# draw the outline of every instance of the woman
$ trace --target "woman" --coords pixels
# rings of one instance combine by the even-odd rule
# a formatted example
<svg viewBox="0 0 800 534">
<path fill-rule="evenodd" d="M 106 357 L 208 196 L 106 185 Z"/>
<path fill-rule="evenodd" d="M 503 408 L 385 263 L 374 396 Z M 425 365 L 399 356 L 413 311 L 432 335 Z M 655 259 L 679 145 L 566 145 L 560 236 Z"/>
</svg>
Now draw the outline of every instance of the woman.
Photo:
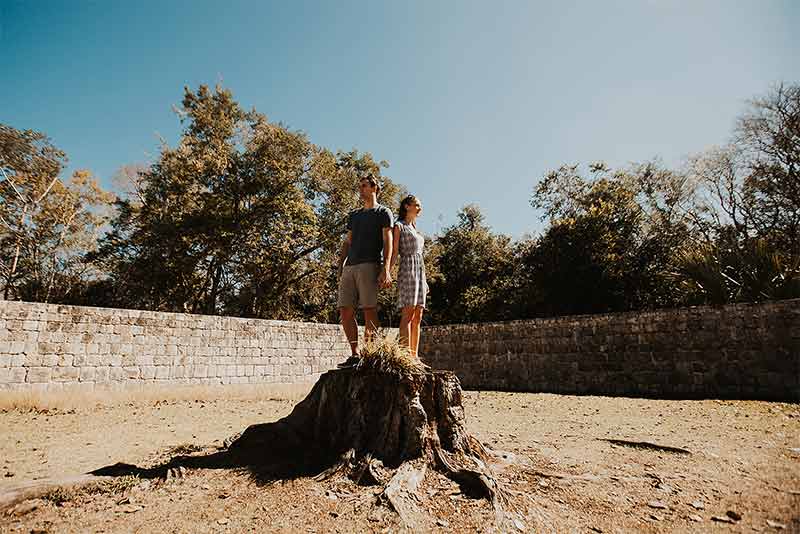
<svg viewBox="0 0 800 534">
<path fill-rule="evenodd" d="M 395 265 L 399 256 L 400 261 L 397 279 L 398 287 L 398 306 L 401 310 L 401 320 L 399 330 L 400 343 L 409 348 L 412 357 L 418 358 L 418 352 L 420 336 L 420 327 L 428 289 L 426 280 L 423 256 L 424 237 L 416 228 L 416 220 L 422 210 L 422 205 L 415 196 L 409 195 L 403 199 L 400 205 L 398 219 L 393 230 L 393 242 L 391 268 Z"/>
</svg>

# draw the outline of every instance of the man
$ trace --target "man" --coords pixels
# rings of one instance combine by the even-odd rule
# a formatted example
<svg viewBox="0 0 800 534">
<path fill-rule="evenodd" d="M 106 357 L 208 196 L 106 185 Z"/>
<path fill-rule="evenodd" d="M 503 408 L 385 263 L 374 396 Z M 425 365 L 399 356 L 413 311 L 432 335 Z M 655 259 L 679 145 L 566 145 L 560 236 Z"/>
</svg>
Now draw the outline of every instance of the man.
<svg viewBox="0 0 800 534">
<path fill-rule="evenodd" d="M 348 217 L 347 234 L 341 250 L 338 265 L 340 272 L 338 292 L 338 301 L 341 323 L 351 348 L 351 357 L 339 366 L 353 366 L 358 360 L 358 327 L 355 314 L 356 306 L 363 310 L 365 326 L 365 341 L 371 340 L 378 325 L 377 304 L 378 291 L 380 287 L 387 287 L 391 284 L 390 261 L 392 250 L 392 232 L 393 220 L 391 210 L 377 202 L 377 196 L 380 191 L 380 184 L 374 176 L 370 174 L 360 180 L 359 192 L 363 207 L 350 213 Z"/>
</svg>

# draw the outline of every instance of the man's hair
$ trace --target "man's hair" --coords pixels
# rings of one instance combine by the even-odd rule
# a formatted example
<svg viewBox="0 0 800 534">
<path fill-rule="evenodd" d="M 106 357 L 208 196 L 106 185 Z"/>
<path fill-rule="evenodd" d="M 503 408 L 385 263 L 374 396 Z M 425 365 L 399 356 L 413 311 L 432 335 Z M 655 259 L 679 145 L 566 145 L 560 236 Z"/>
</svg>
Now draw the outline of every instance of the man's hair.
<svg viewBox="0 0 800 534">
<path fill-rule="evenodd" d="M 381 186 L 379 181 L 375 175 L 371 173 L 365 175 L 359 180 L 362 181 L 366 180 L 374 187 L 376 187 L 376 194 L 379 194 L 381 190 Z"/>
</svg>

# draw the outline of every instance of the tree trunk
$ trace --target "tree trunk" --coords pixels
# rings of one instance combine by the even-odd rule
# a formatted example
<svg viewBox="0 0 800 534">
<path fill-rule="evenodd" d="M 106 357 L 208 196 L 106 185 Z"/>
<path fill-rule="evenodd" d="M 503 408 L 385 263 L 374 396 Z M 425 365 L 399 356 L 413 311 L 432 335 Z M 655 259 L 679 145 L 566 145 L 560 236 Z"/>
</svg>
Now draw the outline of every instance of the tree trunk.
<svg viewBox="0 0 800 534">
<path fill-rule="evenodd" d="M 421 514 L 414 512 L 415 491 L 427 467 L 439 471 L 458 483 L 466 495 L 490 500 L 500 521 L 505 498 L 488 466 L 491 459 L 487 450 L 466 431 L 460 384 L 454 373 L 447 371 L 426 371 L 407 374 L 353 368 L 328 371 L 321 377 L 307 397 L 296 406 L 290 415 L 276 422 L 253 425 L 229 443 L 228 452 L 248 464 L 278 467 L 294 466 L 295 474 L 321 472 L 319 479 L 339 475 L 348 476 L 361 484 L 385 484 L 384 497 L 410 527 L 422 527 L 415 518 Z"/>
</svg>

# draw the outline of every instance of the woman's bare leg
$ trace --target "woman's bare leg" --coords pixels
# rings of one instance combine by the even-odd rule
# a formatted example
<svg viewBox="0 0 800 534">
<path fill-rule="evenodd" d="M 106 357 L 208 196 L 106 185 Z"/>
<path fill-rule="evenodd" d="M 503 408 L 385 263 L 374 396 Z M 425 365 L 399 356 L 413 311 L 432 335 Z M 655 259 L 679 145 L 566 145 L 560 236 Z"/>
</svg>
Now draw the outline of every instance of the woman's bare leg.
<svg viewBox="0 0 800 534">
<path fill-rule="evenodd" d="M 412 345 L 410 344 L 411 336 L 411 325 L 413 321 L 414 307 L 408 306 L 402 308 L 399 329 L 399 342 L 401 346 L 407 347 L 410 349 Z"/>
<path fill-rule="evenodd" d="M 418 358 L 421 324 L 422 316 L 424 308 L 420 306 L 416 306 L 414 309 L 410 327 L 410 347 L 412 355 L 413 356 Z"/>
</svg>

